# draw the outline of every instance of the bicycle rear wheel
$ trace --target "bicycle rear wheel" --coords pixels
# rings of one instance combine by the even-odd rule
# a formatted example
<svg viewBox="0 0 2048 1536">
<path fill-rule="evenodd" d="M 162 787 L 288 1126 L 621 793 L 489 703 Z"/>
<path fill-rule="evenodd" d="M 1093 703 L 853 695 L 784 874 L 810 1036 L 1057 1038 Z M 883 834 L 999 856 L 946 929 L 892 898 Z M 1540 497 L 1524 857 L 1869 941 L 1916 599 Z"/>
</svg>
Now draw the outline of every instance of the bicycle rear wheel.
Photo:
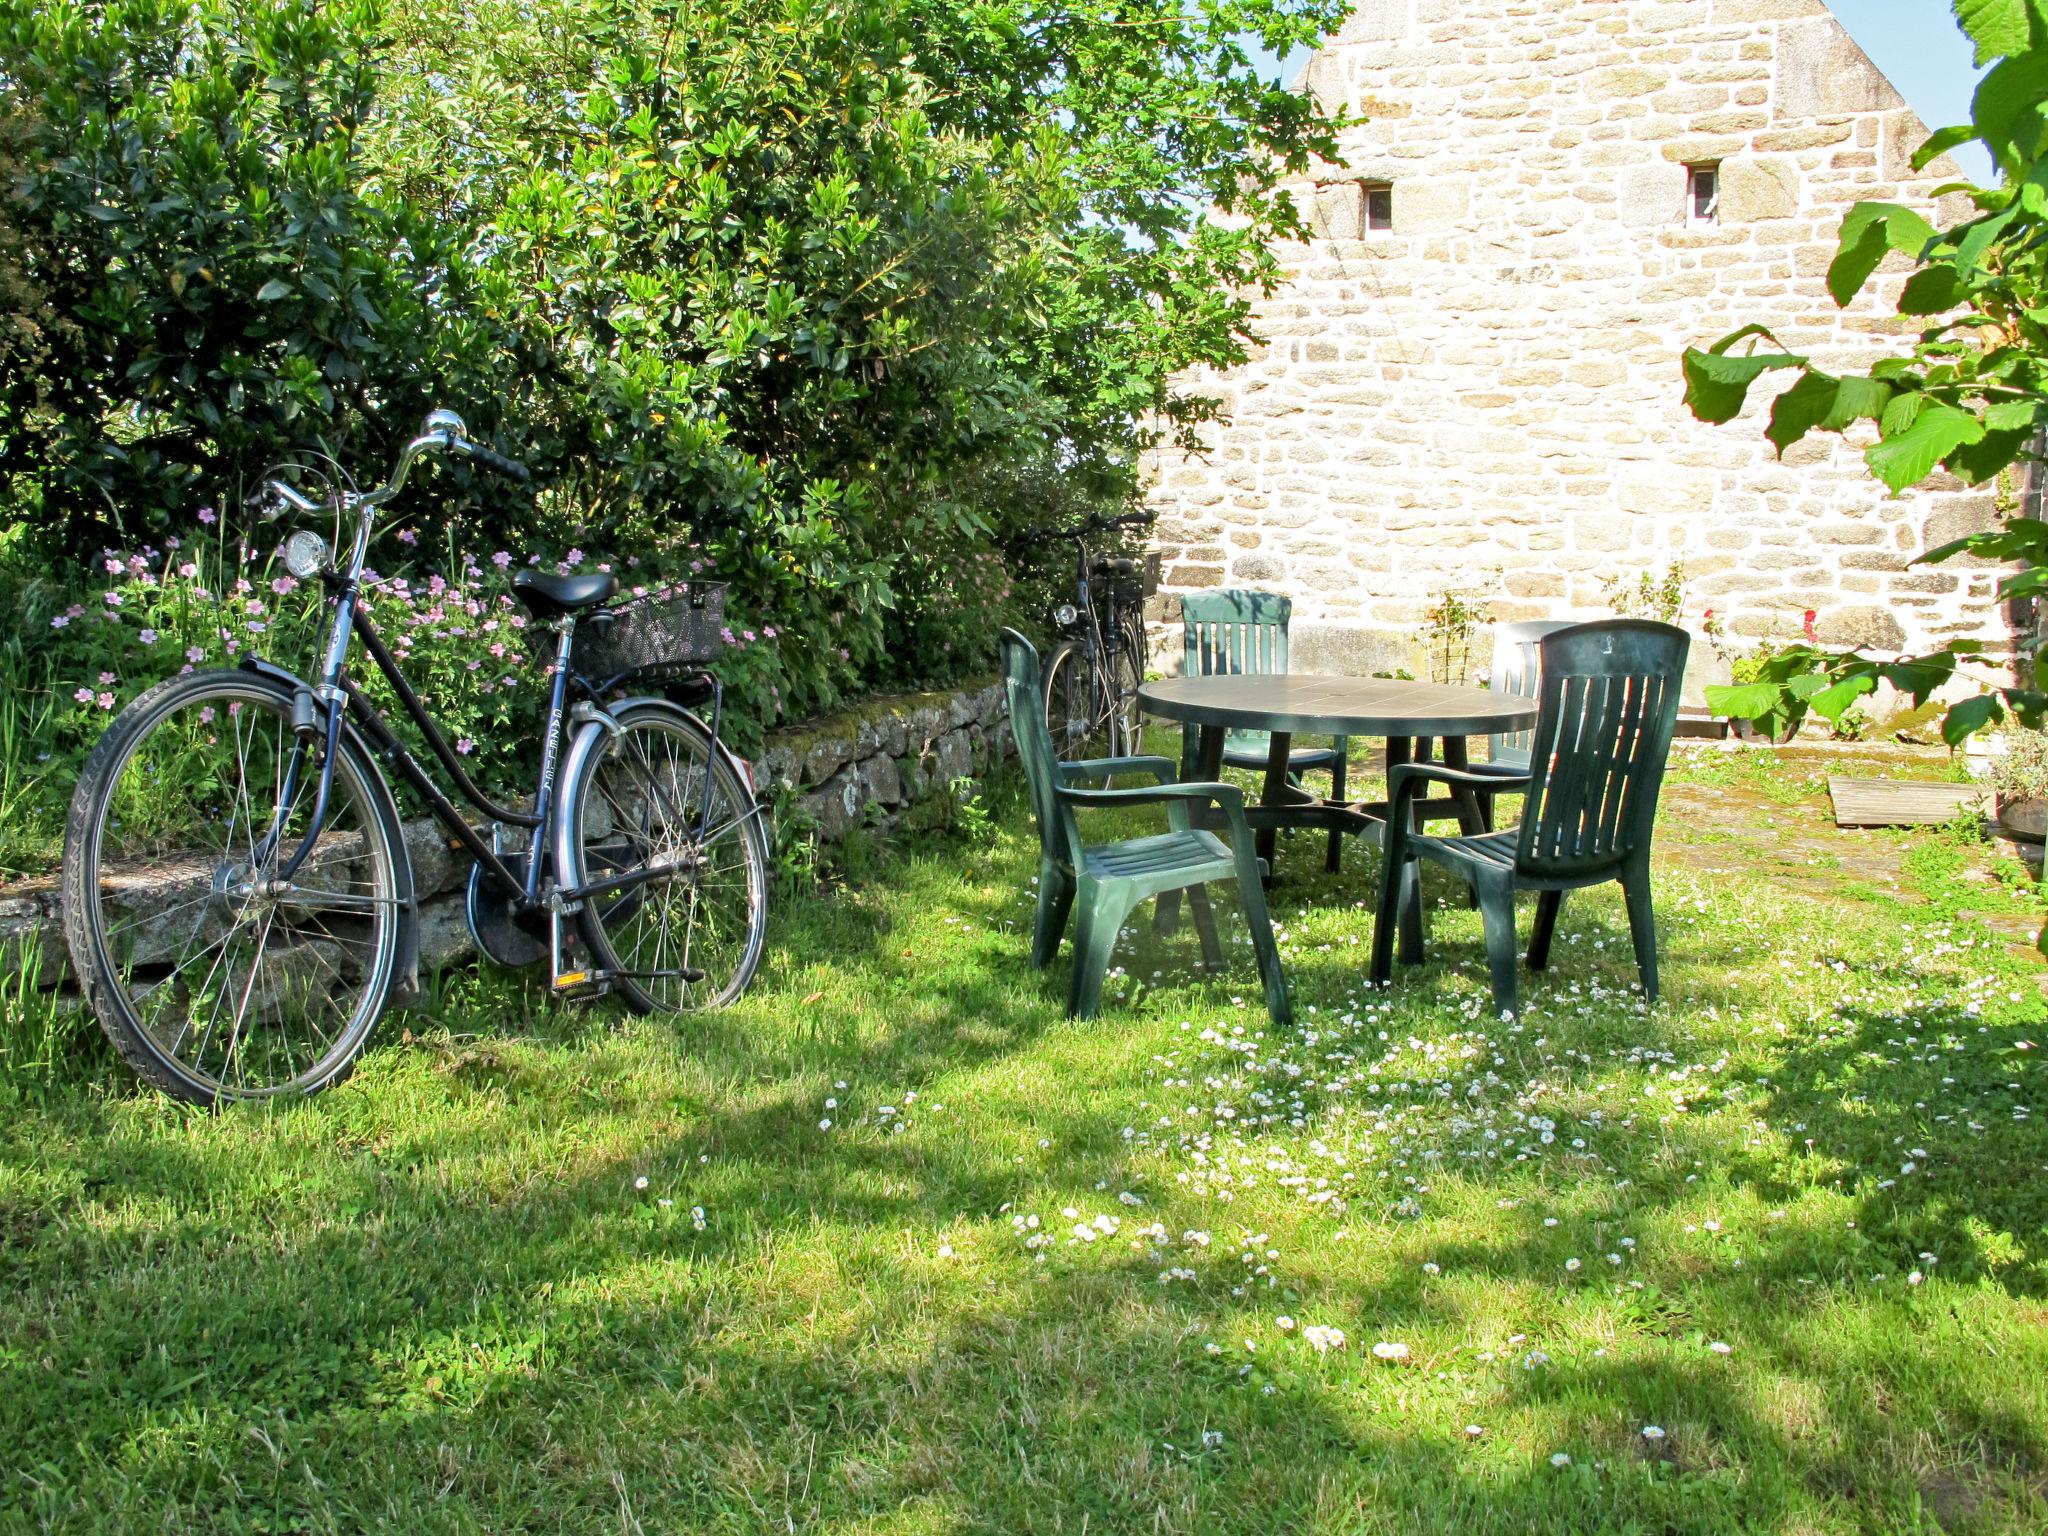
<svg viewBox="0 0 2048 1536">
<path fill-rule="evenodd" d="M 681 1013 L 728 1004 L 744 992 L 759 965 L 766 933 L 769 858 L 764 814 L 731 762 L 696 717 L 665 704 L 649 703 L 618 711 L 619 730 L 607 730 L 579 767 L 567 793 L 568 834 L 562 851 L 567 885 L 582 886 L 651 869 L 664 872 L 646 882 L 585 899 L 580 927 L 594 958 L 629 1007 L 640 1013 Z"/>
<path fill-rule="evenodd" d="M 313 1093 L 346 1077 L 382 1010 L 399 947 L 398 836 L 371 762 L 344 744 L 336 760 L 327 815 L 315 848 L 287 882 L 281 876 L 310 828 L 324 744 L 300 745 L 292 732 L 290 690 L 245 672 L 206 672 L 161 683 L 128 705 L 86 761 L 70 808 L 63 876 L 67 942 L 88 1003 L 124 1061 L 166 1093 L 195 1103 Z"/>
</svg>

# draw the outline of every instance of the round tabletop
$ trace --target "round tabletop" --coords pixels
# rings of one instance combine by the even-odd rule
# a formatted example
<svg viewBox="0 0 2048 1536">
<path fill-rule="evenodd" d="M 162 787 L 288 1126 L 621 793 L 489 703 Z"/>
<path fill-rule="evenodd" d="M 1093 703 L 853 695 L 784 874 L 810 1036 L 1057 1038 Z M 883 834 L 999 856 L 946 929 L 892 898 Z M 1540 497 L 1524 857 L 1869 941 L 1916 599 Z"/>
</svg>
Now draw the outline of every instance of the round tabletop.
<svg viewBox="0 0 2048 1536">
<path fill-rule="evenodd" d="M 1151 714 L 1189 724 L 1293 734 L 1380 737 L 1453 737 L 1514 732 L 1532 726 L 1538 712 L 1536 700 L 1481 689 L 1408 680 L 1324 676 L 1221 674 L 1163 679 L 1141 685 L 1137 696 L 1141 708 Z"/>
</svg>

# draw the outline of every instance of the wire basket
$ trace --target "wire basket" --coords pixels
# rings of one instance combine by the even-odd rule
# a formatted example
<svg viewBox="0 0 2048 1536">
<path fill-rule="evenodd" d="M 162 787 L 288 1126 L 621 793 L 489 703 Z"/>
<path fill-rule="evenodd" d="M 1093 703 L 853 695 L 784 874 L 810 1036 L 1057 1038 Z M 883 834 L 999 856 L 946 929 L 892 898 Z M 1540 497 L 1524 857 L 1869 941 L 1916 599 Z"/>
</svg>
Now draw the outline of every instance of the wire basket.
<svg viewBox="0 0 2048 1536">
<path fill-rule="evenodd" d="M 579 627 L 575 656 L 577 669 L 593 678 L 639 677 L 652 678 L 696 670 L 720 652 L 725 624 L 726 584 L 675 584 L 591 614 Z"/>
</svg>

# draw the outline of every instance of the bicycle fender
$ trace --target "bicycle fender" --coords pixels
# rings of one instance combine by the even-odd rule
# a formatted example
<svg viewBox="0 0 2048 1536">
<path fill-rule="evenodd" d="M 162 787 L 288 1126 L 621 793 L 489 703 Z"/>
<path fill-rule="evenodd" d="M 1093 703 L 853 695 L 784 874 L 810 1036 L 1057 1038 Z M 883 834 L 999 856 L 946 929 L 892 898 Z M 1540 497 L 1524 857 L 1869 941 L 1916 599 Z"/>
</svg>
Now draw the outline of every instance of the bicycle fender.
<svg viewBox="0 0 2048 1536">
<path fill-rule="evenodd" d="M 419 974 L 420 923 L 414 871 L 403 821 L 394 795 L 378 763 L 377 755 L 366 743 L 345 711 L 340 728 L 345 743 L 360 753 L 369 770 L 369 787 L 375 814 L 384 822 L 396 854 L 395 878 L 398 888 L 400 918 L 397 955 L 386 1001 L 386 1010 L 401 1010 L 418 1002 L 421 995 Z M 289 670 L 259 658 L 249 657 L 240 662 L 238 668 L 296 692 L 311 687 Z"/>
<path fill-rule="evenodd" d="M 572 829 L 570 821 L 572 796 L 566 791 L 584 770 L 591 754 L 607 731 L 620 729 L 626 716 L 649 710 L 657 710 L 687 719 L 710 737 L 710 728 L 695 713 L 659 696 L 633 697 L 608 706 L 598 705 L 577 731 L 564 756 L 557 782 L 564 787 L 555 802 L 551 835 L 557 848 L 567 848 Z M 753 767 L 740 757 L 720 737 L 714 744 L 738 779 L 761 808 L 760 814 L 772 838 L 771 808 L 759 799 Z"/>
</svg>

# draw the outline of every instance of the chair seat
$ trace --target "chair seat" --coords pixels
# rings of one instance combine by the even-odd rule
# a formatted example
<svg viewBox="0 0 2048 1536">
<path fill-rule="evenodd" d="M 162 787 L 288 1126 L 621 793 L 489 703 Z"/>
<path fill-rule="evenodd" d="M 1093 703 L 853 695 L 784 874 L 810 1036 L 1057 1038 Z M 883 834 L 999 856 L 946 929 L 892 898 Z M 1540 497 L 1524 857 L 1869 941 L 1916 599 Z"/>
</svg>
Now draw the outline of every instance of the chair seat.
<svg viewBox="0 0 2048 1536">
<path fill-rule="evenodd" d="M 1490 760 L 1468 764 L 1467 772 L 1494 777 L 1528 777 L 1530 770 L 1527 751 L 1522 751 L 1518 762 L 1514 757 L 1504 753 Z"/>
<path fill-rule="evenodd" d="M 1470 865 L 1509 870 L 1514 868 L 1520 829 L 1508 829 L 1489 833 L 1451 836 L 1413 836 L 1408 843 L 1409 849 L 1416 854 L 1451 866 Z"/>
<path fill-rule="evenodd" d="M 1243 769 L 1262 770 L 1268 767 L 1270 759 L 1270 737 L 1267 733 L 1233 731 L 1226 734 L 1223 760 L 1224 764 Z M 1289 754 L 1288 765 L 1291 773 L 1332 770 L 1340 758 L 1334 748 L 1292 747 Z"/>
<path fill-rule="evenodd" d="M 1229 847 L 1209 831 L 1195 830 L 1166 833 L 1084 848 L 1084 872 L 1097 878 L 1144 881 L 1161 876 L 1226 879 L 1235 877 L 1235 860 Z"/>
</svg>

